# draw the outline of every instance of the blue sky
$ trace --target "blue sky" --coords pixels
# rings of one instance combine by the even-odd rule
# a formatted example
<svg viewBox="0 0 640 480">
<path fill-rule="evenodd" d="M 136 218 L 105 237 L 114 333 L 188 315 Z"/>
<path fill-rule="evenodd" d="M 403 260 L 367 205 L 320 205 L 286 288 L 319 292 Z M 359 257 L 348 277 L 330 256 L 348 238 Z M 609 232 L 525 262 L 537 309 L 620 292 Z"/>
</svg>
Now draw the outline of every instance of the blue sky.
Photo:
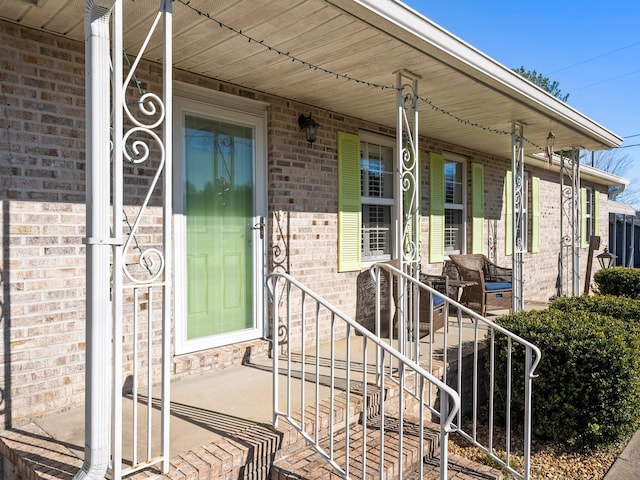
<svg viewBox="0 0 640 480">
<path fill-rule="evenodd" d="M 403 0 L 407 4 L 447 30 L 507 67 L 516 68 L 522 65 L 528 70 L 534 70 L 558 82 L 563 94 L 570 93 L 568 104 L 625 139 L 623 151 L 634 159 L 634 168 L 625 175 L 635 183 L 640 183 L 640 2 L 636 0 L 611 0 L 607 2 L 588 0 L 576 2 L 572 0 L 511 1 L 493 0 Z"/>
</svg>

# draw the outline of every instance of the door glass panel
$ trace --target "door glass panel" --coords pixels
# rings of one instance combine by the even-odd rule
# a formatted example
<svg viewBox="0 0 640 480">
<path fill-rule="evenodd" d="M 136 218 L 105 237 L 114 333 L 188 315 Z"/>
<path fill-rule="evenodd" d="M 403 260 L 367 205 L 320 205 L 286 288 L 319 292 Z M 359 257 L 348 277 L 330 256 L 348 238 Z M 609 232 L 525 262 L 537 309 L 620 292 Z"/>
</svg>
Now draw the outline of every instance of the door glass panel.
<svg viewBox="0 0 640 480">
<path fill-rule="evenodd" d="M 186 114 L 184 134 L 186 178 L 186 231 L 187 243 L 186 260 L 187 282 L 187 340 L 234 332 L 254 327 L 253 302 L 253 234 L 252 227 L 254 215 L 254 132 L 252 127 L 237 125 Z"/>
</svg>

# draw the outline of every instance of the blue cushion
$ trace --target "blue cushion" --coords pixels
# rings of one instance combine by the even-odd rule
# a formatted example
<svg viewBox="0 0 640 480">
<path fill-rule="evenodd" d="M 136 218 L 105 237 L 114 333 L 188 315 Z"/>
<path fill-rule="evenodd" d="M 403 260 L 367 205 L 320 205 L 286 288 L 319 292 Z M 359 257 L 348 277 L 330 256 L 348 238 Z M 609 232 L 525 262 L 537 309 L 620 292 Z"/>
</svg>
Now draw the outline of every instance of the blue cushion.
<svg viewBox="0 0 640 480">
<path fill-rule="evenodd" d="M 503 290 L 507 290 L 512 289 L 512 284 L 509 282 L 486 282 L 485 285 L 485 290 L 490 291 Z"/>
<path fill-rule="evenodd" d="M 434 295 L 433 298 L 433 303 L 434 307 L 441 305 L 445 302 L 445 299 L 442 297 Z"/>
</svg>

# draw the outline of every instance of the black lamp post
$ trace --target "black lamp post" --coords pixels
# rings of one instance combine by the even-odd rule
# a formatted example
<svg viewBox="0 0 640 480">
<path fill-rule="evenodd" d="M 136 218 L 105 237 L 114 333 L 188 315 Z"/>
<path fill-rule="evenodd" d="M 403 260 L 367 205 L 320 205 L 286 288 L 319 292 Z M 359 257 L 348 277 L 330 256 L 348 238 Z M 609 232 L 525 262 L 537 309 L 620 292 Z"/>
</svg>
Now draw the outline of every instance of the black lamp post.
<svg viewBox="0 0 640 480">
<path fill-rule="evenodd" d="M 298 119 L 298 123 L 301 129 L 305 131 L 306 140 L 312 145 L 316 139 L 316 135 L 319 125 L 312 117 L 310 113 L 307 117 L 301 113 Z"/>
<path fill-rule="evenodd" d="M 615 260 L 617 256 L 609 252 L 607 248 L 605 247 L 603 252 L 596 256 L 601 267 L 601 268 L 605 269 L 609 268 L 614 265 Z"/>
</svg>

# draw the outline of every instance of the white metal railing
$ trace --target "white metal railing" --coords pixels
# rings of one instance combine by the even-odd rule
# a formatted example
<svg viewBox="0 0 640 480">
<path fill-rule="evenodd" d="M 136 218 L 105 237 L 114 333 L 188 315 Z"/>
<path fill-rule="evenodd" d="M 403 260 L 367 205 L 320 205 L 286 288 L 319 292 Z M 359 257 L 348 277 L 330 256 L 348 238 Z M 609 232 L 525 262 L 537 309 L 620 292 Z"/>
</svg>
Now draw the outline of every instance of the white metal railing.
<svg viewBox="0 0 640 480">
<path fill-rule="evenodd" d="M 355 468 L 360 478 L 364 478 L 370 466 L 382 474 L 392 463 L 400 479 L 409 465 L 404 465 L 406 457 L 405 444 L 413 443 L 418 449 L 418 459 L 425 459 L 425 426 L 429 412 L 439 417 L 440 461 L 440 479 L 446 479 L 448 468 L 448 437 L 452 429 L 452 421 L 459 414 L 459 395 L 450 387 L 400 352 L 378 335 L 373 334 L 286 273 L 272 273 L 267 277 L 272 309 L 274 426 L 282 416 L 344 477 L 349 478 Z M 350 413 L 354 404 L 361 407 L 362 438 L 351 444 L 350 435 L 355 430 Z M 417 405 L 415 419 L 405 413 L 405 406 L 412 402 Z M 343 419 L 335 414 L 337 402 L 343 401 L 346 407 Z M 320 432 L 327 420 L 322 418 L 327 406 L 322 399 L 328 399 L 328 432 Z M 368 451 L 369 442 L 377 444 L 375 455 Z M 424 462 L 418 461 L 419 475 L 423 478 Z M 379 391 L 378 405 L 369 398 Z M 413 426 L 411 435 L 404 433 L 404 426 Z M 284 389 L 285 405 L 281 407 L 280 393 Z M 397 397 L 385 397 L 390 390 L 397 391 Z M 300 418 L 295 418 L 296 401 L 300 410 Z M 366 413 L 375 410 L 375 421 Z M 294 370 L 294 362 L 299 359 L 299 370 Z M 353 388 L 359 389 L 358 394 L 352 393 Z"/>
<path fill-rule="evenodd" d="M 517 478 L 529 480 L 530 476 L 532 389 L 534 373 L 541 356 L 540 350 L 534 345 L 475 312 L 446 295 L 437 291 L 388 263 L 379 263 L 370 268 L 376 287 L 376 332 L 383 330 L 380 298 L 384 296 L 384 288 L 390 289 L 399 284 L 405 298 L 399 294 L 397 304 L 389 307 L 388 329 L 391 343 L 398 342 L 400 351 L 407 351 L 414 362 L 423 366 L 428 373 L 437 376 L 439 371 L 443 371 L 442 380 L 459 394 L 461 405 L 452 429 L 468 440 Z M 433 332 L 433 303 L 435 298 L 443 299 L 448 318 L 443 329 L 420 338 L 419 299 L 420 294 L 430 295 L 429 332 Z M 503 419 L 504 441 L 498 441 L 496 429 L 496 417 Z M 515 469 L 513 445 L 521 449 L 522 465 Z M 404 332 L 399 328 L 397 340 L 393 338 L 394 317 L 401 318 L 400 325 L 405 325 Z M 522 354 L 524 370 L 516 375 L 513 359 Z M 504 396 L 505 411 L 496 411 L 496 395 Z M 522 419 L 521 425 L 514 425 L 510 419 L 517 416 Z M 511 403 L 518 403 L 520 411 L 513 411 Z M 392 295 L 390 291 L 386 296 L 391 301 Z"/>
</svg>

